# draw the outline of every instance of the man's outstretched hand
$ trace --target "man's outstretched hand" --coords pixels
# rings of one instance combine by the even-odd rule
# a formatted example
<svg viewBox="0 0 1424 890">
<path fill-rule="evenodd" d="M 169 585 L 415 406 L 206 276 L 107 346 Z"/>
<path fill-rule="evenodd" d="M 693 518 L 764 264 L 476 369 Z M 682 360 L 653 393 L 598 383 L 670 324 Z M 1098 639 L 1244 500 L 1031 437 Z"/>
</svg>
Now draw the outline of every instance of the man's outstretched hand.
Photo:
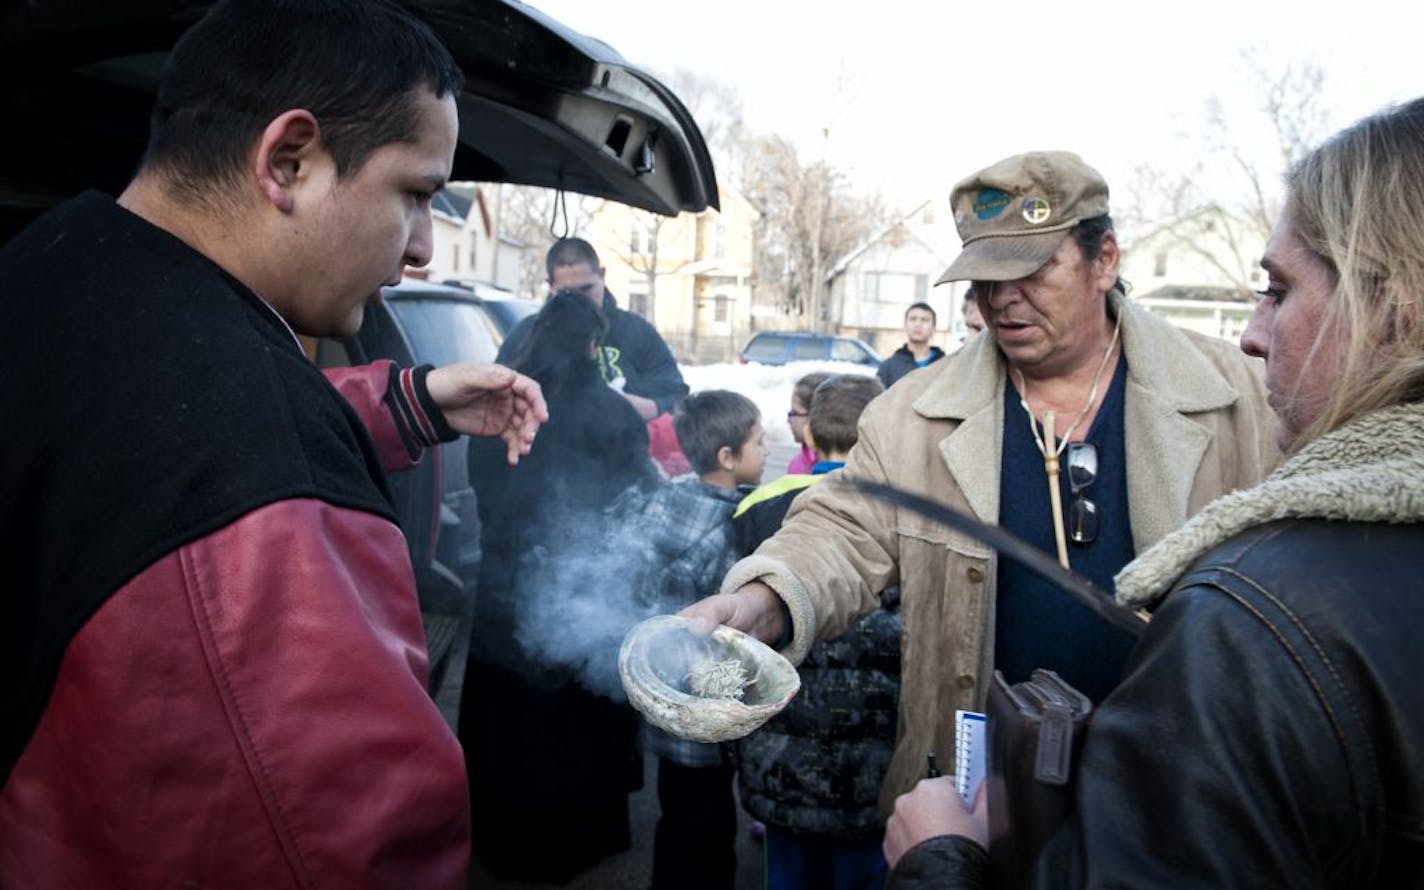
<svg viewBox="0 0 1424 890">
<path fill-rule="evenodd" d="M 432 369 L 426 378 L 427 390 L 451 428 L 466 435 L 502 438 L 507 445 L 508 462 L 516 465 L 520 457 L 529 453 L 539 426 L 550 418 L 539 386 L 535 381 L 501 365 L 463 362 Z"/>
<path fill-rule="evenodd" d="M 720 593 L 705 598 L 685 608 L 678 614 L 691 620 L 690 632 L 703 635 L 709 634 L 720 624 L 745 632 L 765 643 L 774 644 L 783 634 L 783 619 L 779 597 L 769 586 L 761 582 L 750 582 L 732 593 Z"/>
</svg>

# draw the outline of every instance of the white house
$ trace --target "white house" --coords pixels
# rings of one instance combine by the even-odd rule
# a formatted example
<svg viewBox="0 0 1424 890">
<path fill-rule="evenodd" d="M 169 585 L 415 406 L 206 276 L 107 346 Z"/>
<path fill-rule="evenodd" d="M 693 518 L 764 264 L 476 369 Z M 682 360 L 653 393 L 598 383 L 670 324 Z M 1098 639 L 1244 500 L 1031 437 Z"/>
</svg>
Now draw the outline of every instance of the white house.
<svg viewBox="0 0 1424 890">
<path fill-rule="evenodd" d="M 1238 339 L 1255 307 L 1250 293 L 1263 287 L 1263 273 L 1257 263 L 1265 247 L 1266 233 L 1258 226 L 1238 214 L 1217 205 L 1208 205 L 1124 241 L 1120 276 L 1131 285 L 1131 299 L 1181 327 L 1230 340 Z"/>
<path fill-rule="evenodd" d="M 521 283 L 521 262 L 525 247 L 518 241 L 499 235 L 498 205 L 497 196 L 486 192 L 486 188 L 474 183 L 450 183 L 432 199 L 433 241 L 432 257 L 425 276 L 431 280 L 490 284 L 518 293 Z"/>
<path fill-rule="evenodd" d="M 726 360 L 750 334 L 754 272 L 754 230 L 759 214 L 741 193 L 725 184 L 719 187 L 720 209 L 663 217 L 610 201 L 599 202 L 590 213 L 587 236 L 606 268 L 606 284 L 628 309 L 649 319 L 679 357 L 706 360 Z"/>
<path fill-rule="evenodd" d="M 940 342 L 936 344 L 947 348 L 946 338 L 957 343 L 958 337 L 945 337 L 960 324 L 959 313 L 965 284 L 933 285 L 955 253 L 948 243 L 954 230 L 948 212 L 937 213 L 934 202 L 927 201 L 878 232 L 839 262 L 827 277 L 828 301 L 839 332 L 862 338 L 884 356 L 903 342 L 904 314 L 911 304 L 924 301 L 935 309 Z"/>
</svg>

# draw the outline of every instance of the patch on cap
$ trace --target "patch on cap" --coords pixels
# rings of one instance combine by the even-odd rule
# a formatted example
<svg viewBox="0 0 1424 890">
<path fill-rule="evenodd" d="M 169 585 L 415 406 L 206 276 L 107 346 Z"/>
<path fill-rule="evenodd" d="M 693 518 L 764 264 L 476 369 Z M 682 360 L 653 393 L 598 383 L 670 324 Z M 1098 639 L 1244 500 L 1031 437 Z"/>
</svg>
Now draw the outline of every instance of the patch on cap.
<svg viewBox="0 0 1424 890">
<path fill-rule="evenodd" d="M 985 220 L 997 217 L 1010 202 L 1010 196 L 1004 191 L 994 188 L 984 188 L 979 190 L 974 200 L 973 209 L 978 220 Z"/>
<path fill-rule="evenodd" d="M 1051 206 L 1047 200 L 1037 197 L 1025 199 L 1022 212 L 1023 218 L 1032 225 L 1038 225 L 1047 221 L 1051 215 Z"/>
</svg>

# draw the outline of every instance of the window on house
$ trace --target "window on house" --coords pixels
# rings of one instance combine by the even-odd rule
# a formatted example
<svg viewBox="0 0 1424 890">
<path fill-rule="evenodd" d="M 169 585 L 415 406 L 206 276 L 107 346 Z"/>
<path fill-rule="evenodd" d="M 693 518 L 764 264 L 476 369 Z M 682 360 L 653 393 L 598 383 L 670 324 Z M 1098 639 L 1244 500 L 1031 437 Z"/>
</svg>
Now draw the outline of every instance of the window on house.
<svg viewBox="0 0 1424 890">
<path fill-rule="evenodd" d="M 731 300 L 726 294 L 719 294 L 714 297 L 715 302 L 714 309 L 714 321 L 717 323 L 725 323 L 729 321 L 730 317 L 730 310 Z"/>
<path fill-rule="evenodd" d="M 1168 252 L 1164 250 L 1156 252 L 1154 259 L 1154 276 L 1159 277 L 1164 277 L 1167 273 Z"/>
<path fill-rule="evenodd" d="M 469 241 L 469 258 L 468 269 L 472 272 L 476 269 L 477 265 L 479 239 L 476 232 L 471 231 Z"/>
<path fill-rule="evenodd" d="M 629 293 L 629 309 L 634 313 L 643 316 L 648 315 L 649 303 L 648 293 L 643 292 L 634 291 Z"/>
<path fill-rule="evenodd" d="M 725 257 L 726 226 L 719 220 L 714 226 L 713 231 L 713 257 L 719 259 Z"/>
<path fill-rule="evenodd" d="M 926 300 L 929 284 L 927 274 L 917 274 L 902 272 L 864 272 L 862 280 L 862 299 L 866 300 L 907 305 L 914 302 Z"/>
<path fill-rule="evenodd" d="M 461 268 L 461 256 L 460 249 L 458 244 L 451 244 L 452 251 L 451 256 L 451 260 L 452 272 L 459 272 Z"/>
<path fill-rule="evenodd" d="M 635 224 L 630 233 L 629 252 L 633 255 L 637 255 L 641 253 L 641 229 Z"/>
<path fill-rule="evenodd" d="M 656 253 L 657 249 L 656 235 L 653 229 L 649 228 L 643 231 L 643 239 L 645 251 L 650 255 Z"/>
</svg>

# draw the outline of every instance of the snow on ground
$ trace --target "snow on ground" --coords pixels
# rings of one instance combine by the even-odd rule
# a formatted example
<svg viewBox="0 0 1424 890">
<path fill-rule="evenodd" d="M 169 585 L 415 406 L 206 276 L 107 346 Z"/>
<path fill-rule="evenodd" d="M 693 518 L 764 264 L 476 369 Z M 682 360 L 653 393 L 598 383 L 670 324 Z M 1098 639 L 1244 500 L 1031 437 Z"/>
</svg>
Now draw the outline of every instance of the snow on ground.
<svg viewBox="0 0 1424 890">
<path fill-rule="evenodd" d="M 753 363 L 737 364 L 680 365 L 680 371 L 692 392 L 710 389 L 727 389 L 746 396 L 756 403 L 760 411 L 768 445 L 785 446 L 793 442 L 786 418 L 795 382 L 803 375 L 818 371 L 872 375 L 875 369 L 863 365 L 828 361 L 806 361 L 774 366 Z"/>
</svg>

